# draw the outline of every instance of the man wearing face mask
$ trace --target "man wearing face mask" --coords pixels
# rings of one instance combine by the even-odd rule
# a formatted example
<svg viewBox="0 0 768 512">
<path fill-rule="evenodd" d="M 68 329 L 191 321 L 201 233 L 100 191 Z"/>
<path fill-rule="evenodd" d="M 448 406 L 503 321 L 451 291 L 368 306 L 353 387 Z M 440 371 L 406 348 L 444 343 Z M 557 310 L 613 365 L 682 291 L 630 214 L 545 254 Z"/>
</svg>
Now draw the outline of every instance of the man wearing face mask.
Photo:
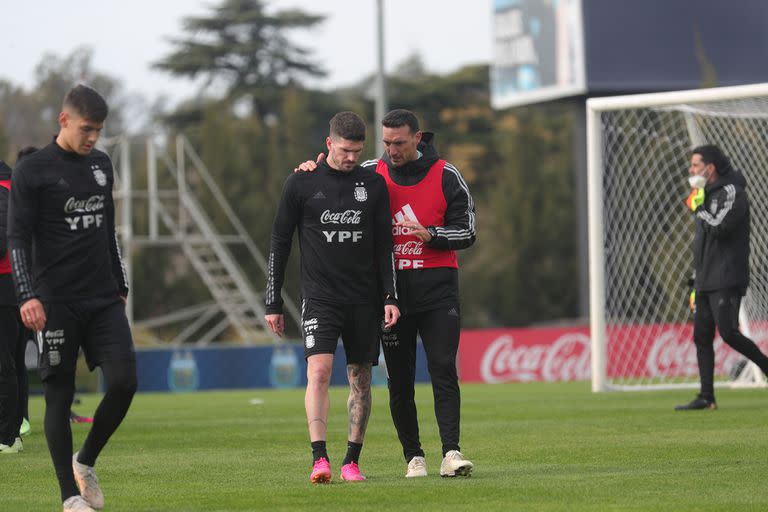
<svg viewBox="0 0 768 512">
<path fill-rule="evenodd" d="M 717 408 L 713 387 L 715 361 L 713 341 L 716 327 L 724 341 L 734 349 L 755 363 L 764 373 L 768 374 L 768 359 L 753 342 L 739 331 L 738 320 L 741 298 L 745 295 L 749 280 L 750 216 L 745 177 L 742 173 L 734 169 L 720 148 L 714 145 L 704 145 L 693 149 L 689 171 L 689 183 L 693 189 L 685 204 L 695 213 L 695 236 L 694 241 L 695 277 L 694 342 L 696 347 L 700 378 L 700 393 L 690 403 L 677 406 L 675 410 L 713 410 Z"/>
</svg>

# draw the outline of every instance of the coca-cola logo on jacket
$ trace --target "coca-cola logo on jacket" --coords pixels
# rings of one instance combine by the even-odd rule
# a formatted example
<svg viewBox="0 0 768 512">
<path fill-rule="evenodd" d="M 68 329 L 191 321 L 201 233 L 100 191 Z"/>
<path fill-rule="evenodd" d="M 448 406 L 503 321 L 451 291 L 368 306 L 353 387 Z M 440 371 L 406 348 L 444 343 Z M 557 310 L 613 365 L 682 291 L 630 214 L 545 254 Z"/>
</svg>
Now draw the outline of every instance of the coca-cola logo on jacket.
<svg viewBox="0 0 768 512">
<path fill-rule="evenodd" d="M 68 214 L 71 213 L 87 213 L 102 210 L 104 207 L 105 195 L 94 195 L 86 199 L 75 199 L 74 197 L 70 197 L 66 202 L 64 206 L 64 212 Z"/>
<path fill-rule="evenodd" d="M 516 345 L 512 336 L 504 335 L 493 341 L 486 350 L 481 359 L 481 374 L 484 381 L 490 383 L 514 381 L 534 381 L 538 380 L 551 381 L 585 380 L 590 378 L 591 373 L 590 358 L 590 338 L 582 333 L 565 333 L 550 344 Z"/>
<path fill-rule="evenodd" d="M 322 224 L 349 224 L 356 225 L 361 223 L 362 215 L 362 210 L 348 210 L 341 212 L 332 212 L 329 210 L 325 210 L 321 215 L 320 220 Z"/>
<path fill-rule="evenodd" d="M 423 241 L 409 241 L 404 243 L 394 244 L 393 251 L 396 255 L 421 255 L 423 252 Z"/>
</svg>

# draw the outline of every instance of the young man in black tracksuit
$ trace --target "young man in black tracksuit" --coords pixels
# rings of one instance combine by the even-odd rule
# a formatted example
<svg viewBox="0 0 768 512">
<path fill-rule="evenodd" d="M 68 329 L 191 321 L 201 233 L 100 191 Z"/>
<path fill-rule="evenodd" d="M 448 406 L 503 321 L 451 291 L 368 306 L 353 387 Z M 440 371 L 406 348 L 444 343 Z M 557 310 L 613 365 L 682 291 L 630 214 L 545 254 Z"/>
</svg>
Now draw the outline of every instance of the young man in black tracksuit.
<svg viewBox="0 0 768 512">
<path fill-rule="evenodd" d="M 768 374 L 768 359 L 753 342 L 739 331 L 739 307 L 749 282 L 750 212 L 744 175 L 732 168 L 728 159 L 716 145 L 705 145 L 693 149 L 689 171 L 689 182 L 693 189 L 686 203 L 695 213 L 696 229 L 693 249 L 695 261 L 695 283 L 694 342 L 696 346 L 700 378 L 700 394 L 688 404 L 677 406 L 675 410 L 717 409 L 714 393 L 714 375 L 715 359 L 713 343 L 716 327 L 724 341 L 756 364 L 764 373 Z"/>
<path fill-rule="evenodd" d="M 329 404 L 328 389 L 333 359 L 339 337 L 343 339 L 350 390 L 348 403 L 349 433 L 347 452 L 341 470 L 341 480 L 365 480 L 357 466 L 371 408 L 371 365 L 378 363 L 378 330 L 382 322 L 382 301 L 384 324 L 390 329 L 398 319 L 387 187 L 382 177 L 357 165 L 365 138 L 365 123 L 353 112 L 340 112 L 330 122 L 330 133 L 326 141 L 330 156 L 315 173 L 295 173 L 286 180 L 272 232 L 266 300 L 266 320 L 272 331 L 281 336 L 284 328 L 281 291 L 294 231 L 298 229 L 301 252 L 302 286 L 302 331 L 307 362 L 307 383 L 305 405 L 313 456 L 312 483 L 328 483 L 331 479 L 331 469 L 325 444 Z M 380 297 L 377 276 L 382 276 L 383 290 Z"/>
<path fill-rule="evenodd" d="M 102 508 L 105 502 L 93 468 L 98 456 L 126 414 L 136 389 L 135 353 L 124 306 L 128 289 L 115 232 L 112 165 L 107 155 L 94 149 L 108 111 L 103 98 L 91 88 L 80 85 L 67 92 L 59 119 L 60 131 L 52 143 L 21 161 L 13 171 L 8 223 L 8 233 L 13 274 L 22 322 L 34 331 L 40 352 L 40 372 L 46 403 L 44 429 L 60 488 L 64 511 L 88 511 Z M 80 347 L 84 351 L 89 368 L 101 367 L 106 389 L 104 396 L 95 413 L 92 427 L 80 451 L 73 456 L 70 411 L 73 399 L 76 360 Z"/>
</svg>

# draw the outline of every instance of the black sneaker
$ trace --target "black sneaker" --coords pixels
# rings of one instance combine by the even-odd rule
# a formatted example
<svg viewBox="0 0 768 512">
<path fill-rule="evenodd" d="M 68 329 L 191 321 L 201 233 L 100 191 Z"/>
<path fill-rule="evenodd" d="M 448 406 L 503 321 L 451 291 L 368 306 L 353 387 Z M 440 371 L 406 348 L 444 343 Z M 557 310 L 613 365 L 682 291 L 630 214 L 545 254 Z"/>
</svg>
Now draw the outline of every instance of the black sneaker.
<svg viewBox="0 0 768 512">
<path fill-rule="evenodd" d="M 694 410 L 717 410 L 717 405 L 714 399 L 707 398 L 701 395 L 697 395 L 697 397 L 693 400 L 687 404 L 683 405 L 679 405 L 675 407 L 675 411 Z"/>
</svg>

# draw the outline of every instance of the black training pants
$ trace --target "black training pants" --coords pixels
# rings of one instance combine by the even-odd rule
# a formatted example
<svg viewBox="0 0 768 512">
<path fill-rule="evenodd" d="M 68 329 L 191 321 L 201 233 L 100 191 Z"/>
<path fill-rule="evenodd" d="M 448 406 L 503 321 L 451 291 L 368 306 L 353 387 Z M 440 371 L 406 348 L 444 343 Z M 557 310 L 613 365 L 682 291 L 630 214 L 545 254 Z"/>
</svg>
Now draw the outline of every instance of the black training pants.
<svg viewBox="0 0 768 512">
<path fill-rule="evenodd" d="M 387 367 L 391 414 L 402 446 L 405 457 L 408 461 L 415 456 L 425 456 L 420 443 L 417 413 L 414 396 L 417 333 L 421 336 L 426 355 L 433 390 L 435 415 L 437 420 L 444 453 L 450 450 L 459 450 L 460 418 L 460 392 L 456 364 L 456 358 L 459 344 L 460 326 L 459 305 L 421 312 L 413 313 L 401 317 L 391 332 L 382 334 L 382 343 Z"/>
<path fill-rule="evenodd" d="M 753 341 L 743 335 L 739 330 L 739 311 L 742 294 L 739 289 L 724 289 L 715 291 L 697 292 L 695 300 L 696 310 L 694 318 L 694 342 L 696 346 L 701 385 L 701 394 L 714 398 L 714 375 L 715 359 L 713 343 L 716 327 L 724 341 L 734 349 L 755 363 L 764 373 L 768 374 L 768 357 L 760 351 Z"/>
<path fill-rule="evenodd" d="M 131 334 L 123 303 L 117 298 L 74 303 L 46 305 L 47 321 L 45 330 L 36 334 L 42 347 L 41 360 L 41 374 L 46 405 L 44 425 L 48 446 L 59 483 L 62 501 L 78 493 L 72 470 L 73 443 L 70 422 L 70 414 L 75 388 L 75 373 L 78 350 L 82 347 L 89 365 L 101 367 L 106 392 L 95 412 L 92 425 L 78 456 L 78 462 L 94 467 L 100 453 L 127 413 L 137 387 L 135 356 Z"/>
<path fill-rule="evenodd" d="M 23 327 L 17 306 L 0 306 L 0 442 L 13 441 L 19 434 L 25 405 L 26 385 L 26 368 L 24 364 L 24 351 L 26 346 Z"/>
</svg>

